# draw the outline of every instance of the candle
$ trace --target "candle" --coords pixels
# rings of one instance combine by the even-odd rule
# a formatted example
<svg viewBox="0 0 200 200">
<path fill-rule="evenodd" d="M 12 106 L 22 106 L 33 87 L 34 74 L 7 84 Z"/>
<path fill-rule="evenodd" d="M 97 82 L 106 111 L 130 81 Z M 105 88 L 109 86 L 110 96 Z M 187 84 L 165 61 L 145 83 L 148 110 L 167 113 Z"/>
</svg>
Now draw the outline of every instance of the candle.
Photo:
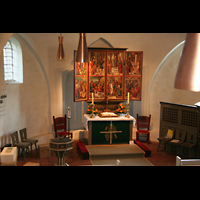
<svg viewBox="0 0 200 200">
<path fill-rule="evenodd" d="M 71 115 L 70 108 L 69 106 L 68 109 L 68 118 L 72 117 L 69 115 Z"/>
<path fill-rule="evenodd" d="M 128 97 L 127 102 L 129 105 L 129 93 L 128 91 Z"/>
<path fill-rule="evenodd" d="M 94 104 L 94 93 L 92 93 L 92 104 Z"/>
</svg>

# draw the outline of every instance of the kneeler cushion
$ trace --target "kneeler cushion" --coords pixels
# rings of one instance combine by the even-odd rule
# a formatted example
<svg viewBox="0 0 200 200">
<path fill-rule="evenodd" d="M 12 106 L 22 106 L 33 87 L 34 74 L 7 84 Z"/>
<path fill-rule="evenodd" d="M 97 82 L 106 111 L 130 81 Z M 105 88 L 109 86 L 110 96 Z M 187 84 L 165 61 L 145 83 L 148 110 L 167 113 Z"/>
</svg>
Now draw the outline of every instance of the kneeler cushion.
<svg viewBox="0 0 200 200">
<path fill-rule="evenodd" d="M 85 144 L 82 142 L 78 142 L 77 144 L 79 149 L 80 149 L 81 154 L 83 159 L 89 159 L 89 153 L 86 147 L 85 148 Z"/>
<path fill-rule="evenodd" d="M 145 151 L 145 157 L 150 157 L 151 155 L 151 150 L 149 149 L 143 144 L 138 140 L 134 140 L 134 144 L 135 142 L 139 147 Z"/>
</svg>

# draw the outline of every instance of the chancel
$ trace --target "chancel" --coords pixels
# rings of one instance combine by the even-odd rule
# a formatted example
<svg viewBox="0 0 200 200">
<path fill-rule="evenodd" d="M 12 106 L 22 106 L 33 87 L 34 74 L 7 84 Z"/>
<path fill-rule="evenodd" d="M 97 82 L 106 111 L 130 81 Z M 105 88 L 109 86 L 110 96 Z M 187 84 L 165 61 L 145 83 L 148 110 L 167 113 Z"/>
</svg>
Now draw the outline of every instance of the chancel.
<svg viewBox="0 0 200 200">
<path fill-rule="evenodd" d="M 183 63 L 198 62 L 199 53 L 194 53 L 190 57 L 190 53 L 199 49 L 198 34 L 174 33 L 45 33 L 0 33 L 0 133 L 1 165 L 29 166 L 80 165 L 128 165 L 132 166 L 139 165 L 149 166 L 156 165 L 176 165 L 174 157 L 179 156 L 181 160 L 188 159 L 200 159 L 199 104 L 195 105 L 200 100 L 200 93 L 195 90 L 187 91 L 187 84 L 174 88 L 177 73 L 177 83 L 189 83 L 191 79 L 198 80 L 197 73 L 192 77 L 187 63 L 184 67 Z M 136 139 L 137 125 L 137 117 L 147 117 L 151 115 L 149 130 L 144 126 Z M 20 135 L 20 131 L 26 129 L 26 140 Z M 24 142 L 30 141 L 38 141 L 34 145 Z M 193 72 L 198 71 L 198 67 L 193 67 Z M 53 119 L 59 119 L 57 126 Z M 180 76 L 186 71 L 184 79 Z M 58 133 L 54 125 L 60 129 Z"/>
</svg>

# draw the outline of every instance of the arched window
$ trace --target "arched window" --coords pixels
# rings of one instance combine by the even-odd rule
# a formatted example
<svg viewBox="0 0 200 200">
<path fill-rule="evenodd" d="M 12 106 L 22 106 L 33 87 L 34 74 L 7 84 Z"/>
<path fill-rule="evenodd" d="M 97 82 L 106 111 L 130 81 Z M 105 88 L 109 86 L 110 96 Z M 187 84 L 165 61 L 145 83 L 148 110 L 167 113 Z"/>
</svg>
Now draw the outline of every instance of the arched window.
<svg viewBox="0 0 200 200">
<path fill-rule="evenodd" d="M 23 68 L 22 55 L 22 51 L 20 43 L 13 37 L 11 37 L 7 42 L 3 49 L 4 65 L 4 79 L 6 83 L 23 83 Z"/>
</svg>

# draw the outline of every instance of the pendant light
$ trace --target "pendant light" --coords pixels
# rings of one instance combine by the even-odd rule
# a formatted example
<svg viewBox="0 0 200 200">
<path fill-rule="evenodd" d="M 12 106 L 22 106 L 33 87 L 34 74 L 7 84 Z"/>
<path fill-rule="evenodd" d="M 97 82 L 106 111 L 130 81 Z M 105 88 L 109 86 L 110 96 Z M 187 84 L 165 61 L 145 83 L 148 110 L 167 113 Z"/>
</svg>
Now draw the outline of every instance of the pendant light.
<svg viewBox="0 0 200 200">
<path fill-rule="evenodd" d="M 64 60 L 65 58 L 64 50 L 63 45 L 63 38 L 61 33 L 60 32 L 60 37 L 58 37 L 59 43 L 58 51 L 57 56 L 57 60 Z"/>
<path fill-rule="evenodd" d="M 78 47 L 77 51 L 76 62 L 83 62 L 81 63 L 85 62 L 89 62 L 88 50 L 87 46 L 85 33 L 80 33 L 80 35 Z"/>
<path fill-rule="evenodd" d="M 178 89 L 189 90 L 198 92 L 199 90 L 200 92 L 200 33 L 188 33 L 186 37 L 185 44 L 183 49 L 176 76 L 175 81 L 174 87 Z"/>
</svg>

